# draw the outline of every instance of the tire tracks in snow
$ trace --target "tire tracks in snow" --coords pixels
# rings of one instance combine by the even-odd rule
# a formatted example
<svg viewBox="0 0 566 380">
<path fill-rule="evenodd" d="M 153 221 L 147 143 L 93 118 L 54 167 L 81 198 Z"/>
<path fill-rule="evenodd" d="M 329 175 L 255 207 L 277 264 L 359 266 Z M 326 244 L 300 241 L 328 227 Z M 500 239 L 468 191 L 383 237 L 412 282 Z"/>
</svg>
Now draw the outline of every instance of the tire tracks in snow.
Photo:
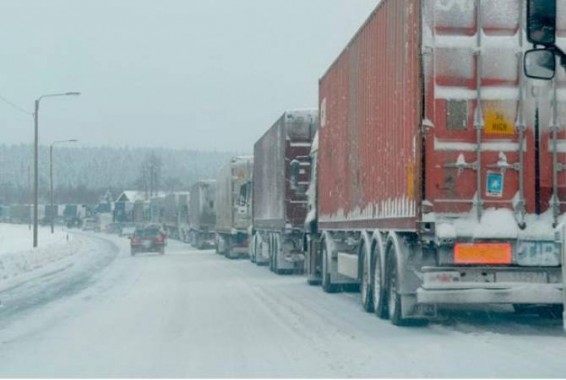
<svg viewBox="0 0 566 380">
<path fill-rule="evenodd" d="M 70 296 L 77 293 L 91 285 L 97 275 L 117 257 L 119 249 L 115 244 L 101 237 L 79 233 L 76 233 L 76 238 L 81 239 L 81 244 L 77 253 L 70 257 L 66 258 L 55 264 L 53 269 L 46 268 L 35 276 L 26 279 L 5 289 L 0 292 L 0 330 L 4 329 L 14 319 L 37 308 L 64 297 Z"/>
</svg>

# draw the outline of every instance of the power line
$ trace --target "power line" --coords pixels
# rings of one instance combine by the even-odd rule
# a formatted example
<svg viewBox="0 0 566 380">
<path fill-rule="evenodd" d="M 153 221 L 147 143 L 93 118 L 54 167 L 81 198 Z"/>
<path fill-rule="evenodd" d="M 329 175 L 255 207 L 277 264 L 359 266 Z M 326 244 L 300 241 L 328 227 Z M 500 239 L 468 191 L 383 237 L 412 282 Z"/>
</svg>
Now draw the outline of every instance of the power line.
<svg viewBox="0 0 566 380">
<path fill-rule="evenodd" d="M 20 111 L 21 112 L 22 112 L 29 115 L 33 115 L 33 113 L 26 110 L 12 102 L 4 97 L 0 95 L 0 100 L 1 100 L 7 104 Z"/>
</svg>

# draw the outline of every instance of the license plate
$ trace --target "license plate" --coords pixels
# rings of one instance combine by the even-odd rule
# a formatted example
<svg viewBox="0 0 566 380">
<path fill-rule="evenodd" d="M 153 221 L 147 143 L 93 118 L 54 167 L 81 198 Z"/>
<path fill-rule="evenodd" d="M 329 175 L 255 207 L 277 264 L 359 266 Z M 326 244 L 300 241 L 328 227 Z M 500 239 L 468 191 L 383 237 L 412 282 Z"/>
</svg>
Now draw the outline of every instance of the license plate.
<svg viewBox="0 0 566 380">
<path fill-rule="evenodd" d="M 547 277 L 546 273 L 542 272 L 501 272 L 496 274 L 496 282 L 516 282 L 525 283 L 523 282 L 532 283 L 547 283 Z"/>
<path fill-rule="evenodd" d="M 148 248 L 151 247 L 151 241 L 147 240 L 144 240 L 142 244 L 144 248 Z"/>
<path fill-rule="evenodd" d="M 512 261 L 512 253 L 511 244 L 503 243 L 479 243 L 475 244 L 465 243 L 460 243 L 455 245 L 454 252 L 454 262 L 457 264 L 510 264 Z"/>
</svg>

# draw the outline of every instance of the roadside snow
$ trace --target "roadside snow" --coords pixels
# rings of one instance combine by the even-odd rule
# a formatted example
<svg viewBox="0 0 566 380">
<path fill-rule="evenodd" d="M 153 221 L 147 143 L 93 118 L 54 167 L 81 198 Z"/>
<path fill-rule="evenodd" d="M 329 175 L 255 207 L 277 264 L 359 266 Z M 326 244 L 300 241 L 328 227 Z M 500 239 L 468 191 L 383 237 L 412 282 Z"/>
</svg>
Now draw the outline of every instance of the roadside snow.
<svg viewBox="0 0 566 380">
<path fill-rule="evenodd" d="M 81 247 L 81 243 L 80 239 L 76 239 L 68 232 L 59 230 L 51 234 L 49 228 L 40 228 L 38 231 L 38 247 L 34 249 L 32 245 L 33 232 L 25 225 L 0 224 L 0 291 L 8 287 L 13 286 L 15 281 L 19 282 L 27 279 L 43 269 L 51 268 L 62 260 L 77 253 Z"/>
</svg>

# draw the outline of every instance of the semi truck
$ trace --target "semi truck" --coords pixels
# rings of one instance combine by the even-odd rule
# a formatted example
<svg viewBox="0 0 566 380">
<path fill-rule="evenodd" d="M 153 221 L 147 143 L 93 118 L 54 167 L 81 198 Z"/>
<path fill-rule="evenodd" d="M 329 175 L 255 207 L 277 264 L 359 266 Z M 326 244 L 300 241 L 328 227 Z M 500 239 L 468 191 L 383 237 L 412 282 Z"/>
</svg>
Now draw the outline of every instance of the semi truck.
<svg viewBox="0 0 566 380">
<path fill-rule="evenodd" d="M 210 179 L 208 180 L 200 180 L 193 184 L 190 189 L 189 214 L 189 243 L 195 248 L 202 249 L 215 246 L 215 240 L 216 208 L 215 203 L 216 179 Z"/>
<path fill-rule="evenodd" d="M 502 304 L 513 305 L 518 312 L 535 306 L 539 310 L 560 313 L 563 287 L 560 233 L 566 209 L 565 133 L 556 125 L 566 125 L 563 98 L 555 96 L 564 90 L 564 75 L 551 84 L 532 81 L 523 74 L 524 54 L 529 47 L 525 31 L 526 2 L 522 0 L 382 0 L 319 82 L 320 125 L 317 145 L 310 151 L 315 174 L 308 190 L 311 208 L 305 221 L 306 272 L 309 283 L 321 283 L 325 292 L 334 292 L 349 286 L 359 286 L 363 308 L 396 325 L 420 323 L 435 317 L 439 306 Z"/>
<path fill-rule="evenodd" d="M 275 274 L 304 271 L 304 254 L 302 248 L 302 239 L 304 232 L 304 222 L 307 212 L 307 201 L 305 192 L 297 191 L 298 186 L 307 186 L 310 176 L 310 163 L 308 157 L 312 141 L 318 125 L 318 111 L 314 110 L 286 111 L 254 145 L 252 220 L 250 259 L 257 264 L 267 264 Z M 290 181 L 291 169 L 291 162 L 299 163 L 298 178 L 295 184 Z"/>
<path fill-rule="evenodd" d="M 169 237 L 183 241 L 187 241 L 188 237 L 188 222 L 189 192 L 172 192 L 172 193 L 165 195 L 162 199 L 160 211 L 161 211 L 161 217 L 157 220 L 164 225 Z"/>
<path fill-rule="evenodd" d="M 249 156 L 238 156 L 231 159 L 230 162 L 221 169 L 217 177 L 216 195 L 216 223 L 215 227 L 216 235 L 216 249 L 217 253 L 222 254 L 229 258 L 247 257 L 249 253 L 248 234 L 248 230 L 251 224 L 251 205 L 252 185 L 251 180 L 253 164 L 253 157 Z"/>
</svg>

